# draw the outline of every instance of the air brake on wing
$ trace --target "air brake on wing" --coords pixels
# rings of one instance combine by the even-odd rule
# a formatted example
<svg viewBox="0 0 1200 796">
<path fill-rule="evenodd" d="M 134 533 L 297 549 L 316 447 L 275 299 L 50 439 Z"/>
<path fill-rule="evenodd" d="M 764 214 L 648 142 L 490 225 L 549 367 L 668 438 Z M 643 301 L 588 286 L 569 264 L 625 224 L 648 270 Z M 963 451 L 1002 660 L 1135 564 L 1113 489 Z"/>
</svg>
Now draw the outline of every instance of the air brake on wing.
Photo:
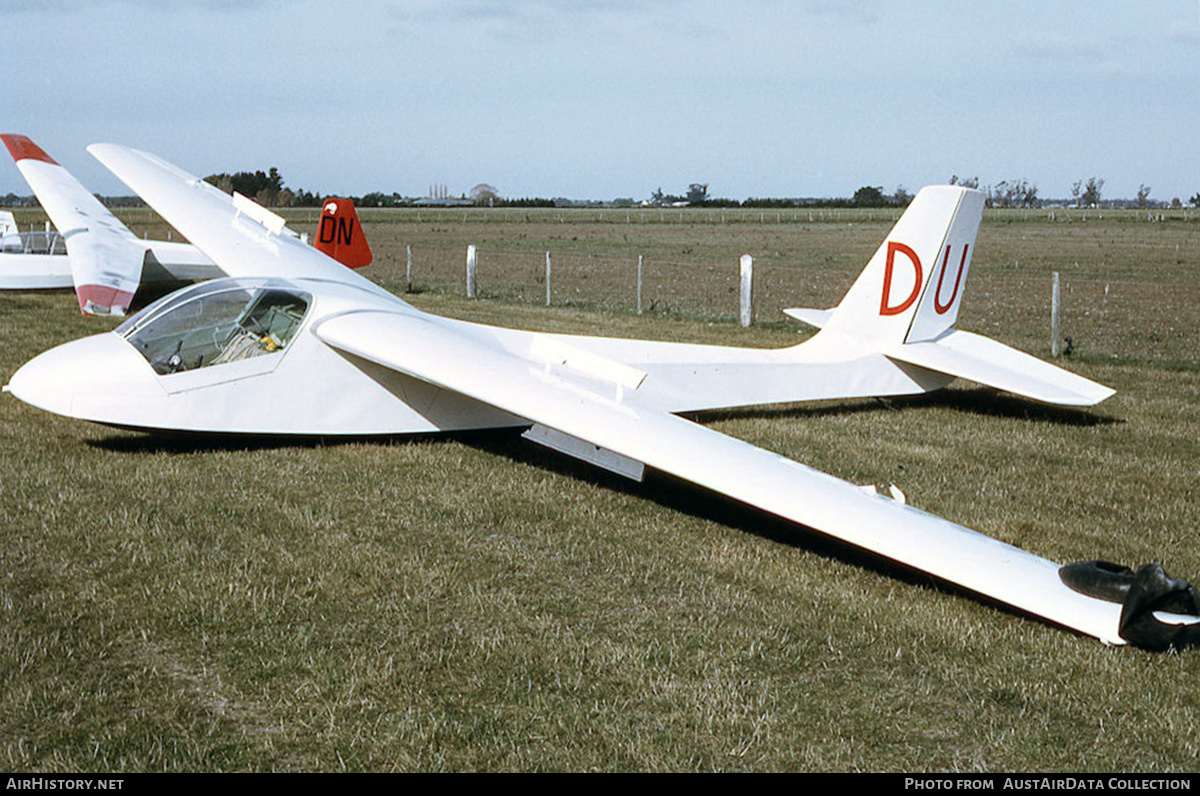
<svg viewBox="0 0 1200 796">
<path fill-rule="evenodd" d="M 643 481 L 645 465 L 638 461 L 551 428 L 539 424 L 535 424 L 522 434 L 524 438 L 559 452 L 638 482 Z"/>
<path fill-rule="evenodd" d="M 250 218 L 276 236 L 288 235 L 299 238 L 298 234 L 286 227 L 286 222 L 284 218 L 250 199 L 242 194 L 235 191 L 232 195 L 233 204 L 239 215 Z"/>
<path fill-rule="evenodd" d="M 543 373 L 577 380 L 581 376 L 613 389 L 613 400 L 619 403 L 624 399 L 626 390 L 637 390 L 648 376 L 646 372 L 609 358 L 584 350 L 548 336 L 538 335 L 530 343 L 530 355 L 536 361 L 543 362 Z"/>
</svg>

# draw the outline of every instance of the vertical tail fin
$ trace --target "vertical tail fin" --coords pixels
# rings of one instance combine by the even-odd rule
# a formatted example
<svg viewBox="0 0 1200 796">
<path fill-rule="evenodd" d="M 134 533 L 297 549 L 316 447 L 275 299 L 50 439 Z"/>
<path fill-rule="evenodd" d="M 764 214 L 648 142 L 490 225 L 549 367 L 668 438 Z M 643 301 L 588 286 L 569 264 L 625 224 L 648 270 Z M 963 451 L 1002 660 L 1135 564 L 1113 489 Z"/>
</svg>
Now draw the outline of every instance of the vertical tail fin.
<svg viewBox="0 0 1200 796">
<path fill-rule="evenodd" d="M 838 306 L 831 313 L 822 328 L 884 344 L 894 344 L 932 340 L 952 328 L 957 318 L 974 244 L 982 214 L 983 193 L 954 186 L 932 186 L 921 189 Z"/>
<path fill-rule="evenodd" d="M 317 249 L 352 269 L 360 268 L 372 263 L 373 255 L 364 234 L 353 203 L 348 199 L 329 198 L 324 201 L 314 245 Z"/>
</svg>

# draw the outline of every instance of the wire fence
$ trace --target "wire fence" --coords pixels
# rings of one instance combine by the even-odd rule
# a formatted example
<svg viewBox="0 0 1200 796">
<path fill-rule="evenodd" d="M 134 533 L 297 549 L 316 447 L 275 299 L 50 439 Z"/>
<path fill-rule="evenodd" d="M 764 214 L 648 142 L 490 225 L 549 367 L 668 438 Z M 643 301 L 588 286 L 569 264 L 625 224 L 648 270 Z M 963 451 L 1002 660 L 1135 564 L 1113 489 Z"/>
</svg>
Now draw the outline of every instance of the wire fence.
<svg viewBox="0 0 1200 796">
<path fill-rule="evenodd" d="M 476 255 L 477 297 L 518 303 L 601 309 L 621 313 L 661 314 L 703 320 L 736 321 L 739 315 L 739 271 L 737 259 L 729 262 L 666 260 L 634 255 L 558 253 L 543 251 L 526 251 L 479 246 Z M 1061 345 L 1067 354 L 1166 361 L 1200 366 L 1200 280 L 1182 278 L 1160 281 L 1111 278 L 1067 266 L 1062 275 Z M 1048 270 L 985 268 L 972 269 L 968 297 L 960 317 L 961 326 L 1001 336 L 1034 351 L 1050 351 L 1051 274 Z M 863 264 L 798 264 L 757 257 L 754 262 L 753 313 L 756 322 L 787 322 L 780 310 L 798 306 L 824 308 L 835 306 Z M 389 244 L 377 248 L 372 277 L 400 293 L 406 290 L 466 295 L 466 248 Z"/>
<path fill-rule="evenodd" d="M 477 296 L 531 304 L 601 308 L 617 312 L 670 314 L 685 317 L 716 319 L 738 318 L 739 309 L 739 264 L 736 259 L 729 263 L 700 260 L 686 261 L 654 259 L 638 255 L 581 254 L 525 251 L 478 247 L 476 255 Z M 461 247 L 387 246 L 377 248 L 373 277 L 401 290 L 427 291 L 466 295 L 466 251 Z M 770 319 L 782 308 L 795 306 L 801 295 L 814 306 L 837 300 L 837 288 L 814 272 L 807 272 L 794 266 L 762 259 L 754 261 L 754 302 Z"/>
<path fill-rule="evenodd" d="M 1164 363 L 1187 368 L 1200 368 L 1200 282 L 1179 280 L 1157 282 L 1128 279 L 1114 279 L 1063 272 L 1061 284 L 1060 344 L 1064 353 L 1130 362 L 1142 361 Z M 962 327 L 1005 337 L 1030 351 L 1045 353 L 1050 350 L 1052 275 L 1040 271 L 1021 275 L 985 272 L 971 275 L 971 285 L 959 320 Z"/>
<path fill-rule="evenodd" d="M 837 304 L 900 211 L 823 208 L 754 209 L 598 208 L 594 209 L 409 209 L 360 208 L 376 257 L 368 276 L 399 293 L 411 290 L 466 295 L 466 232 L 480 229 L 477 253 L 478 297 L 542 306 L 547 303 L 546 249 L 513 247 L 517 237 L 564 238 L 610 245 L 626 227 L 631 240 L 647 241 L 647 254 L 596 252 L 550 250 L 549 304 L 735 323 L 739 315 L 739 253 L 754 253 L 753 314 L 756 323 L 784 322 L 780 309 L 796 306 L 826 308 Z M 986 210 L 959 324 L 1041 354 L 1050 352 L 1051 272 L 1061 272 L 1061 336 L 1064 349 L 1077 355 L 1163 362 L 1200 370 L 1200 224 L 1194 209 L 1104 210 L 1045 208 L 1024 210 Z M 170 240 L 172 231 L 147 209 L 120 211 L 137 235 Z M 292 210 L 289 221 L 298 229 L 312 229 L 318 210 Z M 46 222 L 40 212 L 26 211 L 17 220 L 38 229 Z M 456 243 L 428 243 L 429 234 L 449 235 Z M 703 256 L 716 245 L 726 250 L 721 256 Z M 698 256 L 679 255 L 694 246 Z"/>
</svg>

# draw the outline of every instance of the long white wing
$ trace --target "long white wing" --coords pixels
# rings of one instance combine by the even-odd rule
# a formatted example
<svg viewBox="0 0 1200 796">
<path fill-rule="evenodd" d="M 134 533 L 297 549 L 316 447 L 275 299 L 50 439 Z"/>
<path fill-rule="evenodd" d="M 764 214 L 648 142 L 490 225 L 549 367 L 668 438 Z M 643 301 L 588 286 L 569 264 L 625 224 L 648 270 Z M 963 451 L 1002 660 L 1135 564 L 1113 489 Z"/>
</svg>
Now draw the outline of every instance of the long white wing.
<svg viewBox="0 0 1200 796">
<path fill-rule="evenodd" d="M 88 147 L 89 152 L 148 203 L 166 220 L 230 276 L 304 278 L 327 279 L 356 285 L 364 289 L 390 296 L 386 291 L 303 242 L 285 226 L 281 217 L 243 197 L 228 195 L 211 185 L 152 154 L 112 144 L 95 144 Z"/>
<path fill-rule="evenodd" d="M 1067 588 L 1059 579 L 1057 564 L 925 512 L 867 492 L 857 486 L 668 413 L 625 401 L 626 390 L 637 390 L 636 380 L 616 374 L 606 379 L 599 369 L 549 370 L 533 362 L 485 345 L 465 328 L 452 326 L 432 316 L 365 310 L 334 317 L 320 323 L 314 331 L 322 340 L 341 350 L 496 407 L 564 435 L 652 467 L 872 551 L 1004 603 L 1113 644 L 1123 643 L 1118 633 L 1120 606 L 1085 597 Z"/>
</svg>

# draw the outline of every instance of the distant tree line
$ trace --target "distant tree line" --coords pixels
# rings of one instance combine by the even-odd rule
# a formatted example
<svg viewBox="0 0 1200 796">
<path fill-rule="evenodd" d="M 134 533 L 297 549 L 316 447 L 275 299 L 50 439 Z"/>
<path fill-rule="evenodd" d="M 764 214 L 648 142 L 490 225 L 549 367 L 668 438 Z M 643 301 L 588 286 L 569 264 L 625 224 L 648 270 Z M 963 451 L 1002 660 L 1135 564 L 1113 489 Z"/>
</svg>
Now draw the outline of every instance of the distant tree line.
<svg viewBox="0 0 1200 796">
<path fill-rule="evenodd" d="M 888 194 L 882 186 L 862 186 L 850 197 L 750 197 L 743 201 L 709 196 L 709 184 L 694 182 L 682 194 L 671 194 L 658 187 L 644 203 L 629 197 L 605 201 L 536 197 L 504 198 L 494 186 L 481 183 L 456 202 L 472 202 L 478 206 L 518 208 L 573 207 L 632 207 L 647 205 L 656 207 L 683 206 L 717 208 L 878 208 L 907 206 L 914 196 L 901 184 Z M 1040 197 L 1037 186 L 1026 179 L 1005 180 L 981 187 L 979 177 L 961 177 L 955 173 L 947 183 L 982 190 L 987 206 L 1002 208 L 1037 207 L 1052 202 L 1066 203 L 1080 208 L 1134 206 L 1141 208 L 1166 206 L 1182 207 L 1184 203 L 1178 197 L 1166 203 L 1150 199 L 1151 187 L 1141 183 L 1134 200 L 1103 199 L 1104 178 L 1092 177 L 1073 182 L 1070 200 L 1047 200 Z M 319 207 L 324 195 L 312 191 L 288 188 L 276 166 L 265 170 L 213 174 L 204 178 L 207 182 L 228 193 L 236 191 L 267 207 Z M 394 192 L 376 192 L 348 197 L 361 207 L 408 207 L 423 201 Z M 96 196 L 109 207 L 140 207 L 146 204 L 137 196 L 100 197 Z M 40 206 L 34 196 L 18 196 L 10 191 L 0 201 L 6 207 Z M 1200 207 L 1199 191 L 1187 200 L 1192 207 Z"/>
<path fill-rule="evenodd" d="M 132 207 L 146 207 L 145 202 L 138 195 L 116 196 L 103 196 L 99 194 L 94 194 L 97 200 L 109 208 Z M 0 207 L 9 208 L 40 208 L 41 206 L 35 195 L 20 196 L 10 192 L 0 197 Z"/>
<path fill-rule="evenodd" d="M 286 188 L 282 176 L 276 167 L 272 166 L 265 172 L 261 171 L 211 174 L 203 179 L 226 193 L 236 192 L 253 199 L 261 205 L 269 207 L 313 207 L 321 205 L 320 195 L 301 189 L 294 191 Z"/>
<path fill-rule="evenodd" d="M 1073 183 L 1072 194 L 1076 205 L 1082 207 L 1094 207 L 1099 206 L 1101 199 L 1101 192 L 1105 180 L 1092 177 L 1084 184 L 1082 180 Z"/>
</svg>

